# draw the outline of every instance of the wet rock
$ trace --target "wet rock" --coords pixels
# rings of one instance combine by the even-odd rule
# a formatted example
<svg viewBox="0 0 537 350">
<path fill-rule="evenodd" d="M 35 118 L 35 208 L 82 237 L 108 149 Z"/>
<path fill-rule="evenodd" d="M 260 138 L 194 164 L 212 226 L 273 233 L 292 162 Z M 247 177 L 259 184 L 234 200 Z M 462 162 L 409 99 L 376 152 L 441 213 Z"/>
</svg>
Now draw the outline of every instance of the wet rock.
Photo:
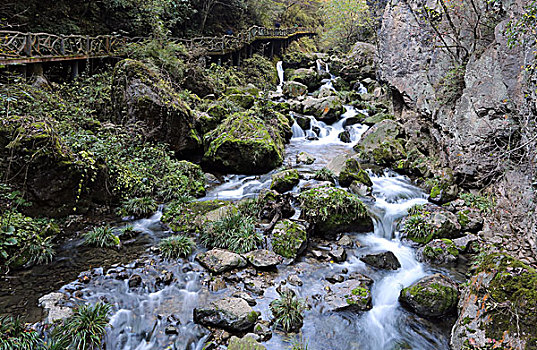
<svg viewBox="0 0 537 350">
<path fill-rule="evenodd" d="M 162 275 L 158 276 L 157 275 L 156 281 L 157 285 L 161 283 L 165 285 L 170 285 L 173 281 L 174 277 L 173 273 L 168 271 L 164 271 Z"/>
<path fill-rule="evenodd" d="M 360 166 L 359 160 L 355 158 L 351 158 L 346 161 L 344 166 L 339 175 L 339 181 L 340 185 L 344 187 L 348 187 L 355 181 L 363 184 L 368 187 L 374 186 L 370 178 L 368 173 Z"/>
<path fill-rule="evenodd" d="M 262 341 L 266 341 L 270 339 L 272 337 L 272 333 L 270 329 L 270 325 L 269 322 L 261 320 L 261 321 L 257 323 L 254 327 L 254 334 L 258 335 Z"/>
<path fill-rule="evenodd" d="M 244 299 L 250 306 L 255 306 L 257 303 L 253 297 L 249 294 L 245 292 L 241 291 L 240 291 L 233 293 L 233 297 Z"/>
<path fill-rule="evenodd" d="M 456 214 L 458 221 L 461 226 L 461 231 L 469 231 L 475 233 L 479 231 L 483 228 L 483 216 L 478 209 L 471 208 L 467 208 L 456 212 Z"/>
<path fill-rule="evenodd" d="M 320 88 L 322 84 L 321 81 L 322 80 L 320 76 L 315 70 L 311 69 L 304 68 L 300 68 L 293 71 L 289 78 L 289 81 L 298 82 L 303 84 L 307 86 L 308 90 L 312 92 Z"/>
<path fill-rule="evenodd" d="M 301 153 L 297 154 L 296 159 L 297 164 L 303 164 L 310 165 L 314 163 L 316 159 L 314 156 L 308 153 L 304 152 L 299 152 Z"/>
<path fill-rule="evenodd" d="M 331 291 L 325 296 L 325 301 L 331 311 L 341 311 L 345 310 L 358 311 L 364 311 L 372 309 L 372 300 L 370 286 L 362 281 L 358 280 L 348 280 L 344 282 L 335 284 L 331 287 Z"/>
<path fill-rule="evenodd" d="M 355 151 L 359 153 L 358 157 L 362 162 L 375 164 L 383 166 L 391 166 L 396 162 L 406 157 L 406 152 L 403 145 L 404 130 L 402 125 L 392 120 L 384 120 L 367 130 L 358 143 L 354 147 Z"/>
<path fill-rule="evenodd" d="M 285 258 L 294 259 L 303 252 L 307 244 L 307 237 L 306 226 L 300 222 L 288 220 L 282 220 L 275 225 L 272 234 L 272 250 Z"/>
<path fill-rule="evenodd" d="M 301 218 L 315 225 L 315 233 L 323 236 L 327 236 L 346 231 L 365 232 L 373 230 L 373 222 L 369 215 L 365 206 L 358 197 L 340 188 L 328 187 L 322 187 L 302 192 L 298 197 L 302 211 Z"/>
<path fill-rule="evenodd" d="M 165 327 L 165 334 L 168 335 L 178 335 L 179 333 L 178 329 L 174 326 L 170 326 L 172 325 Z"/>
<path fill-rule="evenodd" d="M 304 130 L 309 130 L 311 127 L 311 118 L 314 118 L 311 116 L 307 116 L 295 113 L 294 112 L 293 117 L 299 126 Z"/>
<path fill-rule="evenodd" d="M 458 259 L 460 253 L 456 245 L 451 240 L 447 239 L 437 239 L 430 242 L 424 247 L 420 248 L 418 251 L 418 258 L 421 260 L 431 264 L 440 265 L 445 265 L 454 264 Z"/>
<path fill-rule="evenodd" d="M 136 274 L 135 274 L 131 276 L 130 277 L 128 281 L 128 285 L 130 289 L 136 288 L 142 285 L 142 278 L 140 275 Z"/>
<path fill-rule="evenodd" d="M 271 268 L 275 267 L 283 261 L 282 256 L 278 255 L 273 252 L 263 249 L 259 249 L 248 253 L 245 256 L 249 263 L 253 265 L 254 267 L 262 269 L 267 268 Z"/>
<path fill-rule="evenodd" d="M 303 106 L 303 113 L 314 116 L 315 118 L 328 124 L 332 124 L 334 122 L 343 114 L 344 110 L 343 104 L 341 100 L 338 96 L 327 96 L 329 97 L 319 98 L 307 97 L 302 104 Z"/>
<path fill-rule="evenodd" d="M 372 186 L 368 186 L 362 183 L 363 182 L 353 181 L 349 187 L 350 194 L 351 193 L 361 197 L 367 197 L 372 195 Z"/>
<path fill-rule="evenodd" d="M 307 86 L 299 82 L 295 81 L 286 81 L 283 86 L 283 94 L 290 97 L 294 98 L 307 94 L 308 90 Z"/>
<path fill-rule="evenodd" d="M 229 350 L 266 350 L 266 347 L 258 343 L 256 339 L 250 335 L 247 335 L 242 338 L 238 338 L 234 336 L 232 336 L 229 342 L 229 344 L 227 348 Z"/>
<path fill-rule="evenodd" d="M 194 317 L 194 322 L 201 325 L 214 327 L 227 330 L 231 332 L 243 332 L 251 330 L 257 321 L 259 314 L 252 309 L 244 299 L 230 297 L 219 300 L 212 303 L 207 307 L 203 307 L 195 308 L 193 313 Z"/>
<path fill-rule="evenodd" d="M 322 261 L 326 260 L 329 258 L 328 253 L 322 250 L 313 249 L 312 251 L 311 249 L 311 255 L 316 259 Z"/>
<path fill-rule="evenodd" d="M 188 106 L 178 98 L 171 85 L 154 70 L 152 70 L 142 62 L 127 59 L 120 62 L 115 66 L 112 87 L 112 98 L 115 114 L 115 122 L 119 124 L 132 124 L 136 123 L 141 126 L 145 138 L 150 140 L 167 142 L 175 152 L 195 152 L 201 149 L 201 141 L 194 127 L 194 115 Z"/>
<path fill-rule="evenodd" d="M 343 235 L 338 241 L 337 244 L 343 247 L 352 248 L 354 245 L 354 243 L 351 237 L 347 235 Z"/>
<path fill-rule="evenodd" d="M 423 317 L 439 317 L 455 313 L 459 296 L 458 288 L 457 284 L 447 277 L 438 273 L 434 275 L 425 277 L 408 287 L 403 289 L 400 293 L 399 300 L 404 307 L 417 314 Z"/>
<path fill-rule="evenodd" d="M 331 275 L 326 277 L 326 280 L 331 283 L 333 284 L 338 283 L 340 283 L 344 281 L 344 276 L 340 274 L 334 274 L 336 275 Z"/>
<path fill-rule="evenodd" d="M 227 288 L 227 286 L 225 282 L 222 278 L 218 277 L 213 279 L 209 282 L 209 289 L 213 292 L 217 292 L 221 290 L 223 290 Z"/>
<path fill-rule="evenodd" d="M 329 254 L 330 254 L 330 256 L 335 262 L 340 263 L 346 260 L 347 258 L 347 254 L 344 248 L 342 247 L 338 247 L 336 248 L 331 250 Z"/>
<path fill-rule="evenodd" d="M 458 307 L 459 316 L 453 328 L 451 336 L 451 348 L 456 349 L 463 349 L 467 343 L 478 349 L 485 349 L 494 343 L 496 348 L 511 349 L 530 349 L 537 345 L 535 341 L 535 326 L 537 322 L 537 299 L 536 295 L 537 287 L 537 271 L 519 260 L 504 254 L 490 254 L 483 261 L 462 291 Z"/>
<path fill-rule="evenodd" d="M 341 132 L 338 136 L 341 142 L 348 143 L 352 142 L 351 141 L 351 136 L 349 131 L 348 130 L 344 130 L 346 131 Z"/>
<path fill-rule="evenodd" d="M 370 254 L 360 257 L 360 260 L 367 264 L 380 269 L 395 270 L 399 269 L 401 266 L 398 260 L 394 254 L 390 251 L 386 251 L 378 253 Z"/>
<path fill-rule="evenodd" d="M 67 301 L 67 297 L 61 293 L 50 293 L 41 297 L 38 302 L 43 309 L 46 316 L 45 321 L 46 324 L 51 324 L 68 318 L 73 315 L 73 310 L 70 308 L 63 305 Z"/>
<path fill-rule="evenodd" d="M 413 214 L 403 219 L 400 224 L 401 237 L 418 243 L 425 244 L 434 239 L 446 238 L 451 239 L 460 237 L 461 226 L 459 223 L 456 215 L 442 208 L 432 204 L 428 204 L 416 208 Z"/>
<path fill-rule="evenodd" d="M 211 250 L 197 255 L 196 260 L 204 267 L 213 273 L 217 274 L 234 269 L 239 268 L 245 267 L 247 265 L 247 261 L 242 257 L 238 254 L 223 249 L 215 248 Z"/>
<path fill-rule="evenodd" d="M 299 183 L 300 179 L 299 172 L 295 169 L 287 170 L 277 173 L 272 176 L 272 181 L 270 189 L 282 193 L 292 190 Z"/>
<path fill-rule="evenodd" d="M 292 274 L 287 277 L 287 282 L 289 282 L 289 284 L 293 286 L 297 286 L 299 287 L 303 285 L 303 283 L 302 281 L 297 274 Z"/>
</svg>

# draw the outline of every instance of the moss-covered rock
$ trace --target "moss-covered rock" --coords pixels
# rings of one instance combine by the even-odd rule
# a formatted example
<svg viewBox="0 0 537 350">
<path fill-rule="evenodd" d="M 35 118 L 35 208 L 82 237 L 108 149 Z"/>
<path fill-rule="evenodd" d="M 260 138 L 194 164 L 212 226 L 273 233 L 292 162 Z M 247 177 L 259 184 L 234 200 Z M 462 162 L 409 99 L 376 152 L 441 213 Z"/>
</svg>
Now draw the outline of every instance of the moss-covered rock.
<svg viewBox="0 0 537 350">
<path fill-rule="evenodd" d="M 300 179 L 299 172 L 295 169 L 290 169 L 292 170 L 287 170 L 277 173 L 272 176 L 272 181 L 270 189 L 275 190 L 280 193 L 283 193 L 292 190 L 299 183 Z"/>
<path fill-rule="evenodd" d="M 249 94 L 243 93 L 236 93 L 225 96 L 225 99 L 229 100 L 230 101 L 236 105 L 243 109 L 249 109 L 254 106 L 255 101 L 255 97 Z"/>
<path fill-rule="evenodd" d="M 385 120 L 394 120 L 395 118 L 392 114 L 384 113 L 385 112 L 380 112 L 367 117 L 363 120 L 363 124 L 369 125 L 371 126 L 381 122 Z"/>
<path fill-rule="evenodd" d="M 278 132 L 268 127 L 263 120 L 248 112 L 234 114 L 205 137 L 206 149 L 202 162 L 208 167 L 227 172 L 250 174 L 260 174 L 265 173 L 282 164 L 283 158 L 283 140 Z"/>
<path fill-rule="evenodd" d="M 196 152 L 201 150 L 201 140 L 194 127 L 194 115 L 190 109 L 180 98 L 169 83 L 160 75 L 139 61 L 127 59 L 118 63 L 114 69 L 114 74 L 112 86 L 112 98 L 115 114 L 115 122 L 122 124 L 132 124 L 137 123 L 142 126 L 141 131 L 146 138 L 150 140 L 167 142 L 175 152 Z"/>
<path fill-rule="evenodd" d="M 371 288 L 372 280 L 365 278 L 363 279 L 352 279 L 330 286 L 329 291 L 324 299 L 330 311 L 364 311 L 372 309 L 372 303 Z"/>
<path fill-rule="evenodd" d="M 285 219 L 277 223 L 274 228 L 272 234 L 272 250 L 276 253 L 286 258 L 293 259 L 300 255 L 307 245 L 307 241 L 308 235 L 307 236 L 306 226 L 299 222 L 289 220 Z"/>
<path fill-rule="evenodd" d="M 367 211 L 365 206 L 358 197 L 340 188 L 328 187 L 320 187 L 302 192 L 299 196 L 300 205 L 302 210 L 301 218 L 315 225 L 315 233 L 323 235 L 328 235 L 344 231 L 365 232 L 373 230 L 373 222 Z"/>
<path fill-rule="evenodd" d="M 431 264 L 440 265 L 445 265 L 454 264 L 458 259 L 460 253 L 458 248 L 452 240 L 446 239 L 435 239 L 428 243 L 422 248 L 418 252 L 418 256 L 424 261 Z"/>
<path fill-rule="evenodd" d="M 218 209 L 230 206 L 229 202 L 218 200 L 213 200 L 209 201 L 196 201 L 188 203 L 184 203 L 180 201 L 171 202 L 165 209 L 161 221 L 166 224 L 175 232 L 199 232 L 207 222 L 213 221 L 214 215 L 207 217 L 208 214 Z"/>
<path fill-rule="evenodd" d="M 308 97 L 302 104 L 303 108 L 302 113 L 315 116 L 315 118 L 328 124 L 332 124 L 334 122 L 343 114 L 344 110 L 343 104 L 341 100 L 338 96 L 327 96 L 329 97 L 319 98 Z"/>
<path fill-rule="evenodd" d="M 531 267 L 510 256 L 498 253 L 487 256 L 479 265 L 474 275 L 462 292 L 459 308 L 459 316 L 452 332 L 451 343 L 453 348 L 488 349 L 491 344 L 500 349 L 537 349 L 537 340 L 535 328 L 537 321 L 537 271 Z"/>
<path fill-rule="evenodd" d="M 314 69 L 300 68 L 293 71 L 288 80 L 298 82 L 303 84 L 308 87 L 308 91 L 312 92 L 320 88 L 322 84 L 321 82 L 322 78 Z"/>
<path fill-rule="evenodd" d="M 299 82 L 295 81 L 286 81 L 283 86 L 283 94 L 292 98 L 294 98 L 305 95 L 308 91 L 308 87 L 305 85 Z"/>
<path fill-rule="evenodd" d="M 266 347 L 257 342 L 254 338 L 249 335 L 247 335 L 242 338 L 238 338 L 234 336 L 231 337 L 227 350 L 266 350 Z"/>
<path fill-rule="evenodd" d="M 404 307 L 417 314 L 424 317 L 439 317 L 452 314 L 456 311 L 459 295 L 457 284 L 447 277 L 440 274 L 436 274 L 421 279 L 417 282 L 408 287 L 403 289 L 400 293 L 399 300 Z"/>
<path fill-rule="evenodd" d="M 422 244 L 426 244 L 435 239 L 447 238 L 450 239 L 460 237 L 461 226 L 458 221 L 456 215 L 442 208 L 432 204 L 427 204 L 423 206 L 417 206 L 412 209 L 410 215 L 402 220 L 400 224 L 400 230 L 403 238 Z"/>
<path fill-rule="evenodd" d="M 359 161 L 355 158 L 349 158 L 345 163 L 344 167 L 340 173 L 339 178 L 339 182 L 341 186 L 345 187 L 349 187 L 353 182 L 353 181 L 357 181 L 369 187 L 374 186 L 367 172 L 361 168 Z"/>
<path fill-rule="evenodd" d="M 359 157 L 362 162 L 375 164 L 384 166 L 388 166 L 392 165 L 398 161 L 406 158 L 406 151 L 404 147 L 404 131 L 402 125 L 392 120 L 385 120 L 373 126 L 363 135 L 358 144 L 354 146 L 354 150 L 359 153 Z"/>
</svg>

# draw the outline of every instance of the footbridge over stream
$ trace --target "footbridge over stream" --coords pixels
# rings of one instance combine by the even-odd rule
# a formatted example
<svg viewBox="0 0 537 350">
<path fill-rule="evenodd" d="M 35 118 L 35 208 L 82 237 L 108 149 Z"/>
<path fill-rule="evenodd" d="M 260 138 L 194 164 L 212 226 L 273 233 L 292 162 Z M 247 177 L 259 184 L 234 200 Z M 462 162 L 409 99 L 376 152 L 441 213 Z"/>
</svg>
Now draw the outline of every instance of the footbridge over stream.
<svg viewBox="0 0 537 350">
<path fill-rule="evenodd" d="M 57 35 L 45 33 L 28 33 L 0 30 L 0 66 L 25 65 L 33 65 L 51 62 L 72 62 L 76 64 L 78 61 L 102 58 L 117 58 L 126 57 L 126 46 L 133 43 L 141 43 L 152 39 L 147 37 L 128 37 L 116 35 L 85 36 L 81 35 Z M 269 56 L 279 53 L 287 47 L 292 41 L 305 36 L 314 36 L 316 31 L 306 28 L 268 28 L 255 26 L 235 35 L 227 35 L 220 37 L 199 37 L 190 39 L 174 38 L 167 38 L 171 42 L 183 44 L 190 53 L 195 56 L 207 56 L 216 61 L 231 60 L 233 65 L 240 65 L 241 59 L 250 57 L 255 53 L 259 53 Z"/>
</svg>

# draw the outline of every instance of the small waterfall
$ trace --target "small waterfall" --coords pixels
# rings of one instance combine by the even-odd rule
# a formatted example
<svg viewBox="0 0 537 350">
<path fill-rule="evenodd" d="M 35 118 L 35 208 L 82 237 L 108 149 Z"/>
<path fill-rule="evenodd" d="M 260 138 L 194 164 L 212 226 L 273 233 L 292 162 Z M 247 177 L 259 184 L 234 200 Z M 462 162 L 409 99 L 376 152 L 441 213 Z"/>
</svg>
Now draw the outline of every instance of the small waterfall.
<svg viewBox="0 0 537 350">
<path fill-rule="evenodd" d="M 292 131 L 293 135 L 292 138 L 301 138 L 306 136 L 305 132 L 304 131 L 298 124 L 295 120 L 292 126 Z"/>
<path fill-rule="evenodd" d="M 369 92 L 368 91 L 362 83 L 361 82 L 358 90 L 359 95 L 360 94 L 364 94 Z"/>
<path fill-rule="evenodd" d="M 279 84 L 277 88 L 277 92 L 280 93 L 282 93 L 283 89 L 284 79 L 284 74 L 283 63 L 282 61 L 278 61 L 277 64 L 277 69 L 279 80 Z"/>
</svg>

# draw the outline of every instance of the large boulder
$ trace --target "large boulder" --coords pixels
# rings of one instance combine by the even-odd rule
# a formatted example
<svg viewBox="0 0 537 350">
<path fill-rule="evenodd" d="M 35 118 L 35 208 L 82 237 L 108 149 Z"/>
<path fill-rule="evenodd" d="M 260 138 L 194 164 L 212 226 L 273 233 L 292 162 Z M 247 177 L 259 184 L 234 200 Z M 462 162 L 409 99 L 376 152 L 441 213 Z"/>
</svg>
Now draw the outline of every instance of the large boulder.
<svg viewBox="0 0 537 350">
<path fill-rule="evenodd" d="M 376 70 L 375 63 L 376 47 L 369 43 L 361 42 L 357 42 L 343 61 L 343 66 L 339 73 L 345 81 L 352 82 L 366 78 L 376 78 Z"/>
<path fill-rule="evenodd" d="M 423 247 L 418 250 L 418 256 L 421 260 L 431 264 L 440 265 L 448 265 L 456 263 L 459 257 L 460 252 L 456 244 L 452 240 L 446 239 L 435 239 L 428 243 Z"/>
<path fill-rule="evenodd" d="M 380 122 L 372 127 L 365 133 L 354 147 L 355 151 L 359 153 L 360 160 L 366 163 L 371 163 L 385 166 L 389 166 L 406 157 L 406 152 L 403 143 L 404 130 L 402 125 L 392 120 L 387 119 Z"/>
<path fill-rule="evenodd" d="M 286 258 L 295 259 L 298 255 L 302 253 L 306 246 L 308 237 L 306 226 L 299 222 L 289 220 L 285 219 L 277 223 L 274 228 L 272 234 L 272 248 L 274 252 Z"/>
<path fill-rule="evenodd" d="M 294 70 L 289 78 L 289 82 L 290 81 L 298 82 L 308 87 L 309 91 L 312 92 L 318 89 L 323 84 L 321 83 L 322 77 L 314 69 L 302 68 Z"/>
<path fill-rule="evenodd" d="M 373 230 L 373 222 L 367 211 L 367 209 L 360 199 L 355 195 L 349 193 L 343 189 L 325 186 L 312 189 L 302 192 L 299 196 L 300 205 L 302 210 L 301 218 L 315 225 L 315 233 L 323 235 L 329 235 L 345 231 L 366 232 Z"/>
<path fill-rule="evenodd" d="M 257 312 L 253 310 L 247 302 L 241 298 L 228 297 L 214 302 L 206 307 L 195 308 L 193 312 L 194 322 L 201 325 L 219 328 L 238 333 L 252 330 L 259 316 Z"/>
<path fill-rule="evenodd" d="M 289 97 L 294 98 L 305 95 L 308 91 L 308 87 L 305 85 L 299 82 L 295 81 L 286 81 L 283 86 L 283 94 Z"/>
<path fill-rule="evenodd" d="M 359 161 L 354 157 L 346 160 L 344 167 L 341 171 L 339 175 L 339 181 L 340 185 L 344 187 L 348 187 L 355 181 L 369 187 L 374 186 L 367 172 L 361 168 Z"/>
<path fill-rule="evenodd" d="M 194 127 L 195 117 L 190 109 L 164 78 L 141 62 L 127 59 L 118 63 L 115 68 L 112 86 L 112 102 L 115 114 L 114 122 L 122 124 L 135 124 L 143 126 L 138 130 L 149 140 L 167 142 L 174 151 L 185 154 L 199 151 L 201 147 L 201 141 Z"/>
<path fill-rule="evenodd" d="M 490 254 L 481 263 L 467 285 L 462 291 L 459 306 L 459 316 L 453 328 L 451 338 L 451 345 L 453 349 L 462 349 L 469 346 L 473 349 L 488 349 L 492 343 L 496 349 L 532 349 L 537 348 L 537 342 L 535 326 L 537 322 L 537 271 L 533 268 L 510 256 L 503 254 Z"/>
<path fill-rule="evenodd" d="M 263 249 L 257 249 L 259 250 L 252 251 L 244 255 L 250 264 L 251 264 L 256 268 L 262 269 L 271 268 L 275 267 L 282 262 L 281 256 L 274 253 L 274 252 Z"/>
<path fill-rule="evenodd" d="M 368 278 L 362 279 L 350 279 L 346 281 L 332 285 L 324 300 L 331 311 L 342 311 L 346 310 L 355 311 L 364 311 L 372 309 L 372 303 L 371 288 L 372 280 Z"/>
<path fill-rule="evenodd" d="M 233 269 L 245 267 L 248 261 L 238 254 L 223 249 L 217 248 L 213 249 L 208 251 L 197 255 L 196 259 L 202 266 L 206 268 L 213 273 L 219 274 Z"/>
<path fill-rule="evenodd" d="M 459 296 L 458 288 L 457 284 L 447 277 L 439 273 L 434 275 L 425 277 L 408 287 L 401 290 L 399 300 L 403 306 L 407 308 L 411 311 L 423 317 L 439 317 L 455 313 Z"/>
<path fill-rule="evenodd" d="M 446 238 L 451 239 L 461 237 L 461 226 L 456 215 L 438 206 L 431 204 L 414 207 L 412 214 L 402 220 L 400 224 L 401 237 L 420 244 L 426 244 L 435 239 L 439 239 Z"/>
<path fill-rule="evenodd" d="M 322 98 L 317 98 L 309 97 L 305 99 L 302 103 L 302 113 L 315 116 L 315 118 L 328 124 L 335 122 L 344 112 L 344 108 L 341 99 L 337 96 L 330 96 Z"/>
<path fill-rule="evenodd" d="M 284 141 L 278 131 L 268 125 L 261 119 L 249 112 L 237 113 L 223 121 L 217 128 L 205 136 L 206 151 L 203 158 L 203 162 L 206 166 L 221 171 L 246 174 L 260 174 L 265 173 L 282 164 L 283 159 Z"/>
<path fill-rule="evenodd" d="M 370 254 L 360 257 L 360 260 L 371 266 L 381 269 L 391 270 L 395 270 L 400 269 L 401 265 L 396 256 L 390 251 L 386 251 L 378 253 Z"/>
<path fill-rule="evenodd" d="M 292 190 L 299 183 L 300 179 L 299 172 L 295 169 L 287 170 L 277 173 L 272 176 L 272 181 L 270 189 L 282 193 Z"/>
</svg>

